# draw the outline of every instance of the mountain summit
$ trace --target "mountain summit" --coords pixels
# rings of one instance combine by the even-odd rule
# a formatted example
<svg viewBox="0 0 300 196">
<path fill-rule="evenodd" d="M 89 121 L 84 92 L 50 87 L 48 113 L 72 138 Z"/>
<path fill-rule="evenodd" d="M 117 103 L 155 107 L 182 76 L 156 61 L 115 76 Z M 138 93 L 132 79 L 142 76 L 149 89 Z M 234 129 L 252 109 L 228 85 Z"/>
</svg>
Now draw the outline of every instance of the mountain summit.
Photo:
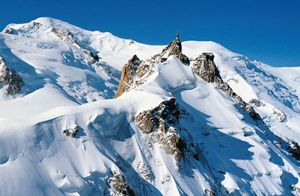
<svg viewBox="0 0 300 196">
<path fill-rule="evenodd" d="M 9 24 L 0 35 L 0 195 L 295 195 L 300 194 L 300 99 L 299 78 L 300 68 L 275 68 L 231 51 L 214 42 L 206 41 L 180 41 L 179 35 L 167 45 L 156 46 L 139 43 L 133 40 L 119 38 L 110 33 L 85 30 L 62 21 L 50 18 L 40 18 L 24 24 Z"/>
</svg>

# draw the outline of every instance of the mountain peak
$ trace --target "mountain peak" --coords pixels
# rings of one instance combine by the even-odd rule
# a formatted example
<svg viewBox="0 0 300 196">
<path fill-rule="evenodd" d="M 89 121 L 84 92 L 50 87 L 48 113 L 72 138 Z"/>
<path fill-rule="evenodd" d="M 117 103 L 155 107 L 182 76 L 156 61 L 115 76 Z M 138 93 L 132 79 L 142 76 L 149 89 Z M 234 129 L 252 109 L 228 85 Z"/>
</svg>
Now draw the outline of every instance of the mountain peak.
<svg viewBox="0 0 300 196">
<path fill-rule="evenodd" d="M 75 26 L 61 20 L 55 19 L 56 18 L 44 17 L 40 17 L 38 18 L 33 20 L 29 22 L 18 24 L 13 23 L 9 24 L 4 28 L 3 32 L 8 29 L 10 28 L 18 30 L 23 29 L 28 29 L 32 28 L 37 25 L 42 25 L 48 27 L 53 27 L 70 28 L 79 28 Z"/>
<path fill-rule="evenodd" d="M 182 44 L 180 40 L 179 34 L 176 34 L 176 39 L 172 41 L 171 42 L 168 46 L 163 49 L 161 53 L 161 60 L 162 62 L 166 60 L 169 56 L 173 55 L 180 59 L 183 64 L 188 65 L 190 64 L 189 58 L 185 55 L 182 52 Z"/>
<path fill-rule="evenodd" d="M 177 44 L 177 45 L 179 48 L 180 52 L 182 52 L 182 46 L 178 32 L 176 35 L 176 39 L 175 40 Z"/>
<path fill-rule="evenodd" d="M 24 24 L 10 24 L 0 36 L 0 195 L 67 195 L 71 194 L 84 195 L 184 195 L 292 195 L 300 192 L 300 160 L 299 109 L 299 69 L 276 69 L 232 52 L 214 42 L 200 41 L 181 41 L 178 34 L 167 46 L 154 46 L 116 37 L 109 33 L 91 32 L 56 19 L 43 17 Z M 10 85 L 17 94 L 12 96 L 5 91 Z"/>
</svg>

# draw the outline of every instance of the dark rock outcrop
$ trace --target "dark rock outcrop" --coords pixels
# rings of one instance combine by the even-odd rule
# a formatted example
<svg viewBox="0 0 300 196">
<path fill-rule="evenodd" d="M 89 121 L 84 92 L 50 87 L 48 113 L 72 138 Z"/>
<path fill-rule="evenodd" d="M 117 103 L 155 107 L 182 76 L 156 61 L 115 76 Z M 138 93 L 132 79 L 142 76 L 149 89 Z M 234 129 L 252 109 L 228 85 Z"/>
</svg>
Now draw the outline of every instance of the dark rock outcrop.
<svg viewBox="0 0 300 196">
<path fill-rule="evenodd" d="M 179 59 L 180 59 L 183 64 L 188 65 L 190 64 L 189 58 L 183 54 L 182 53 L 182 48 L 181 43 L 179 37 L 179 35 L 177 35 L 176 40 L 172 41 L 167 47 L 163 49 L 161 53 L 155 55 L 148 59 L 144 61 L 141 60 L 135 55 L 129 60 L 127 64 L 124 65 L 122 69 L 121 76 L 118 89 L 115 95 L 115 99 L 121 95 L 132 88 L 134 88 L 134 86 L 142 84 L 146 81 L 147 77 L 154 73 L 154 69 L 155 65 L 160 63 L 166 61 L 169 56 L 174 55 Z"/>
<path fill-rule="evenodd" d="M 6 86 L 6 90 L 5 88 L 7 94 L 11 94 L 12 95 L 17 93 L 20 92 L 21 88 L 24 84 L 24 83 L 22 79 L 17 73 L 14 69 L 8 67 L 4 59 L 0 56 L 0 84 Z"/>
<path fill-rule="evenodd" d="M 55 34 L 62 40 L 72 44 L 76 43 L 77 44 L 76 40 L 72 33 L 71 32 L 67 30 L 63 30 L 58 28 L 52 28 L 51 31 L 52 32 Z"/>
<path fill-rule="evenodd" d="M 198 57 L 197 57 L 195 62 L 192 67 L 194 73 L 199 76 L 204 80 L 207 82 L 216 84 L 218 88 L 225 92 L 230 96 L 233 98 L 234 102 L 247 112 L 252 119 L 256 121 L 258 121 L 262 120 L 260 116 L 254 109 L 251 105 L 245 102 L 241 97 L 236 94 L 228 84 L 228 83 L 224 82 L 215 63 L 214 62 L 214 57 L 213 53 L 203 53 Z"/>
<path fill-rule="evenodd" d="M 135 121 L 137 126 L 143 133 L 148 134 L 152 134 L 155 141 L 162 145 L 166 153 L 174 155 L 175 159 L 179 160 L 182 158 L 186 145 L 180 136 L 178 132 L 178 125 L 180 117 L 182 113 L 177 104 L 175 98 L 171 98 L 170 100 L 165 101 L 160 104 L 155 108 L 151 110 L 143 111 L 137 115 Z"/>
<path fill-rule="evenodd" d="M 156 64 L 160 63 L 160 56 L 156 55 L 151 58 L 144 61 L 140 60 L 135 54 L 128 62 L 128 63 L 123 66 L 121 73 L 121 77 L 120 77 L 118 89 L 114 97 L 116 98 L 120 96 L 125 92 L 130 90 L 131 89 L 135 88 L 135 87 L 144 83 L 147 81 L 148 76 L 149 76 L 154 73 L 155 67 Z"/>
<path fill-rule="evenodd" d="M 8 27 L 4 29 L 3 32 L 3 33 L 10 34 L 17 34 L 16 30 L 12 28 Z"/>
<path fill-rule="evenodd" d="M 121 174 L 117 172 L 113 171 L 112 174 L 113 175 L 109 178 L 108 178 L 107 182 L 109 185 L 110 186 L 109 191 L 110 195 L 114 196 L 118 196 L 122 195 L 127 196 L 133 196 L 135 195 L 133 191 L 129 186 L 125 180 L 125 179 L 122 174 Z"/>
<path fill-rule="evenodd" d="M 298 186 L 296 185 L 292 185 L 292 189 L 295 191 L 295 195 L 300 195 L 300 188 L 298 184 Z"/>
<path fill-rule="evenodd" d="M 135 55 L 134 55 L 122 69 L 121 76 L 118 89 L 115 95 L 115 97 L 118 97 L 128 90 L 133 82 L 135 75 L 136 77 L 138 67 L 141 63 L 141 60 Z"/>
<path fill-rule="evenodd" d="M 137 170 L 147 181 L 152 182 L 153 182 L 154 176 L 150 169 L 143 163 L 142 162 L 138 162 L 137 166 Z"/>
<path fill-rule="evenodd" d="M 166 132 L 166 129 L 167 125 L 176 125 L 179 121 L 179 119 L 181 112 L 177 106 L 175 98 L 171 98 L 170 100 L 162 102 L 159 106 L 151 110 L 145 111 L 140 113 L 136 118 L 136 122 L 140 122 L 137 124 L 143 133 L 150 133 L 154 131 L 159 128 L 162 132 Z"/>
<path fill-rule="evenodd" d="M 299 161 L 300 161 L 300 147 L 298 143 L 294 141 L 292 141 L 291 140 L 290 145 L 287 149 L 287 150 L 291 155 L 292 156 Z"/>
<path fill-rule="evenodd" d="M 273 113 L 275 117 L 280 121 L 278 122 L 286 122 L 288 120 L 286 114 L 281 111 L 279 111 L 273 108 Z"/>
<path fill-rule="evenodd" d="M 221 77 L 217 68 L 214 62 L 214 55 L 211 53 L 203 53 L 198 57 L 196 58 L 196 62 L 193 64 L 193 68 L 194 72 L 195 73 L 203 79 L 208 82 L 215 82 L 221 80 Z"/>
<path fill-rule="evenodd" d="M 97 54 L 96 51 L 91 51 L 87 49 L 86 49 L 80 45 L 80 44 L 76 39 L 76 38 L 71 31 L 57 28 L 51 28 L 51 32 L 53 33 L 59 38 L 63 41 L 69 44 L 72 44 L 76 46 L 82 51 L 84 55 L 88 60 L 87 64 L 92 64 L 97 62 L 101 59 L 100 58 Z"/>
<path fill-rule="evenodd" d="M 90 64 L 98 62 L 100 59 L 100 58 L 97 53 L 84 49 L 82 49 L 83 52 L 88 59 L 90 59 L 88 63 Z"/>
<path fill-rule="evenodd" d="M 185 55 L 182 52 L 182 47 L 180 39 L 178 34 L 177 33 L 176 40 L 173 40 L 167 47 L 163 49 L 161 55 L 160 53 L 161 61 L 162 62 L 166 61 L 167 58 L 172 55 L 175 55 L 183 64 L 188 65 L 190 64 L 189 58 Z"/>
<path fill-rule="evenodd" d="M 11 25 L 8 25 L 3 31 L 3 33 L 16 35 L 20 34 L 18 33 L 21 32 L 25 29 L 27 25 L 25 25 L 17 29 L 12 28 Z M 35 30 L 38 30 L 42 25 L 41 23 L 33 21 L 33 23 L 32 21 L 29 25 L 31 32 Z"/>
<path fill-rule="evenodd" d="M 77 133 L 78 133 L 79 129 L 79 126 L 75 126 L 74 128 L 66 129 L 63 130 L 63 132 L 66 136 L 70 136 L 74 138 L 75 138 Z"/>
<path fill-rule="evenodd" d="M 251 99 L 249 103 L 250 104 L 257 106 L 255 107 L 261 107 L 266 105 L 259 100 L 255 99 Z"/>
<path fill-rule="evenodd" d="M 33 21 L 35 22 L 32 22 L 32 27 L 31 28 L 36 30 L 40 28 L 42 26 L 43 26 L 41 23 L 37 22 Z"/>
<path fill-rule="evenodd" d="M 205 195 L 208 196 L 215 196 L 216 194 L 214 190 L 210 189 L 205 189 Z"/>
</svg>

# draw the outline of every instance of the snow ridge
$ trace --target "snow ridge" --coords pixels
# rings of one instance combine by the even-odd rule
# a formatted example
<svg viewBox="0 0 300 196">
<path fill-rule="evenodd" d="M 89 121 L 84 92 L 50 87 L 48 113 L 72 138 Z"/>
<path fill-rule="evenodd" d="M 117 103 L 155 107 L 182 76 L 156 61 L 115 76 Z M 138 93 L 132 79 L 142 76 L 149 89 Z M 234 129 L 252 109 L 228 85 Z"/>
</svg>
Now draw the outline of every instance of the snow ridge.
<svg viewBox="0 0 300 196">
<path fill-rule="evenodd" d="M 10 24 L 0 34 L 0 54 L 2 62 L 22 78 L 23 83 L 16 94 L 7 94 L 5 85 L 0 87 L 0 195 L 92 195 L 96 194 L 109 195 L 296 195 L 300 193 L 300 165 L 299 161 L 300 127 L 298 76 L 298 68 L 274 68 L 231 51 L 214 42 L 202 42 L 194 41 L 180 42 L 179 36 L 167 46 L 152 46 L 116 37 L 110 33 L 95 31 L 88 31 L 59 20 L 43 17 L 24 24 Z M 285 75 L 292 74 L 293 80 Z M 252 118 L 254 113 L 260 118 Z"/>
</svg>

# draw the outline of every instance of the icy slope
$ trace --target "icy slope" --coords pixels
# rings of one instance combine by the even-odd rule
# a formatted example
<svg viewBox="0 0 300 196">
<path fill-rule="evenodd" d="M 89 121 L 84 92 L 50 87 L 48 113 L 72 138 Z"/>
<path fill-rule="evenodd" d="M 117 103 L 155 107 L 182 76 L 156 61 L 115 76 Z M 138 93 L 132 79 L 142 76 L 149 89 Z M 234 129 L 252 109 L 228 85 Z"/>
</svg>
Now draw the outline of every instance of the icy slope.
<svg viewBox="0 0 300 196">
<path fill-rule="evenodd" d="M 157 66 L 158 74 L 153 81 L 114 100 L 105 100 L 76 107 L 55 109 L 42 114 L 17 121 L 13 118 L 1 121 L 1 179 L 4 186 L 8 181 L 16 184 L 1 187 L 2 194 L 7 193 L 14 195 L 21 193 L 26 194 L 51 194 L 55 195 L 73 193 L 88 194 L 94 191 L 102 192 L 108 189 L 106 179 L 113 168 L 119 168 L 134 191 L 138 194 L 142 194 L 145 189 L 151 195 L 160 193 L 165 194 L 204 194 L 205 190 L 213 190 L 217 193 L 222 191 L 248 193 L 281 194 L 290 189 L 290 185 L 297 182 L 299 177 L 297 173 L 299 169 L 289 158 L 270 142 L 266 135 L 248 118 L 246 114 L 240 113 L 228 96 L 216 90 L 214 86 L 196 78 L 188 67 L 182 64 L 177 59 L 170 57 L 169 61 Z M 181 123 L 182 129 L 182 135 L 188 136 L 200 155 L 200 162 L 188 154 L 178 164 L 171 155 L 165 154 L 160 145 L 136 128 L 133 118 L 140 111 L 147 110 L 156 106 L 164 99 L 168 99 L 170 95 L 175 96 L 180 106 L 188 113 Z M 63 134 L 62 130 L 73 128 L 79 126 L 79 132 L 75 138 L 69 137 Z M 171 68 L 184 71 L 182 74 L 175 74 L 171 77 L 167 77 L 166 73 Z M 141 170 L 153 177 L 145 181 Z M 170 87 L 177 87 L 175 91 L 169 91 Z M 240 121 L 243 116 L 246 120 Z"/>
<path fill-rule="evenodd" d="M 213 83 L 208 83 L 193 73 L 192 67 L 184 64 L 173 54 L 163 62 L 147 59 L 160 52 L 165 47 L 146 45 L 116 37 L 109 33 L 87 31 L 58 20 L 47 18 L 40 18 L 29 23 L 8 25 L 0 36 L 0 56 L 4 58 L 9 66 L 15 69 L 24 81 L 25 85 L 19 94 L 7 95 L 2 91 L 0 102 L 0 195 L 94 195 L 98 194 L 111 195 L 125 194 L 148 195 L 201 195 L 208 194 L 225 195 L 230 194 L 255 195 L 291 195 L 299 191 L 299 163 L 288 151 L 288 144 L 292 139 L 300 144 L 299 123 L 299 91 L 296 84 L 298 75 L 294 72 L 293 80 L 286 76 L 291 72 L 288 67 L 281 71 L 232 52 L 213 42 L 188 41 L 182 43 L 182 52 L 190 58 L 191 64 L 203 52 L 212 52 L 222 77 L 244 101 L 259 100 L 260 104 L 252 102 L 255 109 L 262 117 L 264 122 L 257 122 L 250 118 L 249 114 L 239 107 L 230 96 L 221 90 Z M 117 89 L 122 66 L 135 54 L 142 60 L 142 65 L 149 63 L 148 68 L 131 88 L 116 99 L 112 99 Z M 144 128 L 150 128 L 151 132 L 145 132 Z M 150 114 L 152 121 L 147 121 Z M 137 116 L 142 118 L 141 124 Z"/>
<path fill-rule="evenodd" d="M 215 56 L 215 61 L 223 78 L 231 87 L 236 93 L 242 97 L 244 101 L 249 102 L 257 100 L 262 103 L 258 105 L 252 104 L 260 114 L 273 132 L 289 140 L 296 140 L 299 144 L 300 140 L 299 130 L 300 124 L 300 115 L 299 111 L 300 107 L 299 92 L 300 92 L 297 77 L 298 79 L 299 68 L 275 68 L 255 60 L 251 60 L 246 57 L 236 53 L 234 53 L 213 42 L 201 42 L 189 41 L 183 43 L 183 52 L 193 59 L 195 59 L 200 52 L 212 52 Z"/>
</svg>

